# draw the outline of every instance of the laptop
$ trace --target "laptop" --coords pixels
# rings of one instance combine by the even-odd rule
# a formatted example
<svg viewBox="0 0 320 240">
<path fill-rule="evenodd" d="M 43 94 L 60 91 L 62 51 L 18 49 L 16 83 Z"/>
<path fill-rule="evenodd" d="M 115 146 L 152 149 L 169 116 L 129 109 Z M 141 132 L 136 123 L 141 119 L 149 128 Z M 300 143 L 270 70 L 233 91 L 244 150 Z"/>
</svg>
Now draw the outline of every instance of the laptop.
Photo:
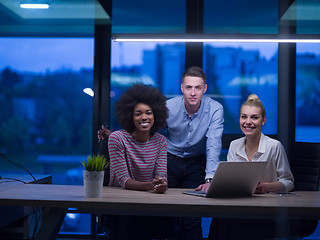
<svg viewBox="0 0 320 240">
<path fill-rule="evenodd" d="M 266 166 L 267 162 L 220 162 L 207 192 L 205 191 L 186 191 L 182 193 L 186 194 L 210 198 L 214 197 L 237 196 L 251 196 L 254 192 L 258 184 Z"/>
</svg>

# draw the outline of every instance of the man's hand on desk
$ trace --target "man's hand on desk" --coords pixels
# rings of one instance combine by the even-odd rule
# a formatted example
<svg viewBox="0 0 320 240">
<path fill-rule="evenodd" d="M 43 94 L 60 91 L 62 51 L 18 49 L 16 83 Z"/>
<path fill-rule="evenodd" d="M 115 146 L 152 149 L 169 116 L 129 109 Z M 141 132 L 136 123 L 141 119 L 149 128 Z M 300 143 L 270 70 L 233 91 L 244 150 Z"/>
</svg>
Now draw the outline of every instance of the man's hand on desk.
<svg viewBox="0 0 320 240">
<path fill-rule="evenodd" d="M 195 190 L 198 191 L 208 191 L 210 184 L 211 183 L 204 183 L 206 184 L 202 184 L 198 186 Z"/>
</svg>

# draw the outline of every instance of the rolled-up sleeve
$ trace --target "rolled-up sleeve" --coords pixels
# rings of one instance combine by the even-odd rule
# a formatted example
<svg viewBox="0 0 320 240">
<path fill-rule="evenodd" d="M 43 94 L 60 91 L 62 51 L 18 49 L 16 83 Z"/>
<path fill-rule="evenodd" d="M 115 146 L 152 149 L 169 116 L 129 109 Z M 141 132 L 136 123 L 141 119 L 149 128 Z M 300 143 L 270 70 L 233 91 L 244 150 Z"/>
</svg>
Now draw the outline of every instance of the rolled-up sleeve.
<svg viewBox="0 0 320 240">
<path fill-rule="evenodd" d="M 294 187 L 294 178 L 292 173 L 290 169 L 290 167 L 287 156 L 285 152 L 285 150 L 281 143 L 279 141 L 279 144 L 277 144 L 276 151 L 275 155 L 276 153 L 275 159 L 277 159 L 276 165 L 277 163 L 276 172 L 277 170 L 278 181 L 284 184 L 286 191 L 287 192 L 291 191 Z"/>
</svg>

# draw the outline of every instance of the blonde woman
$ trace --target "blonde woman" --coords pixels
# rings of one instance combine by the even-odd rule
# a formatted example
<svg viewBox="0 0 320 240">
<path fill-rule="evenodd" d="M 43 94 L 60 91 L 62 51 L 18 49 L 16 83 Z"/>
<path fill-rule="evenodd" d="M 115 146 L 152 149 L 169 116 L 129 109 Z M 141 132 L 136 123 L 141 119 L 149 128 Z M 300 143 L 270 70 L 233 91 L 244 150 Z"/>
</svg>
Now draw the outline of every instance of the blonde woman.
<svg viewBox="0 0 320 240">
<path fill-rule="evenodd" d="M 294 180 L 284 148 L 280 142 L 276 140 L 264 135 L 261 131 L 262 126 L 266 124 L 266 112 L 262 103 L 256 94 L 252 94 L 248 98 L 242 105 L 240 111 L 240 127 L 245 136 L 231 142 L 228 153 L 227 161 L 267 161 L 267 166 L 260 182 L 256 188 L 255 193 L 260 194 L 271 192 L 290 192 L 294 187 Z M 209 239 L 220 240 L 237 239 L 240 235 L 242 239 L 266 239 L 275 237 L 277 226 L 276 221 L 261 219 L 213 219 L 210 229 Z"/>
<path fill-rule="evenodd" d="M 268 162 L 263 176 L 262 177 L 261 181 L 257 187 L 255 193 L 280 192 L 287 192 L 293 189 L 294 185 L 294 180 L 284 148 L 280 142 L 276 140 L 264 135 L 261 131 L 262 126 L 266 123 L 266 112 L 262 103 L 256 94 L 252 94 L 248 98 L 242 105 L 240 111 L 240 127 L 245 136 L 231 142 L 227 158 L 228 161 L 266 161 Z"/>
</svg>

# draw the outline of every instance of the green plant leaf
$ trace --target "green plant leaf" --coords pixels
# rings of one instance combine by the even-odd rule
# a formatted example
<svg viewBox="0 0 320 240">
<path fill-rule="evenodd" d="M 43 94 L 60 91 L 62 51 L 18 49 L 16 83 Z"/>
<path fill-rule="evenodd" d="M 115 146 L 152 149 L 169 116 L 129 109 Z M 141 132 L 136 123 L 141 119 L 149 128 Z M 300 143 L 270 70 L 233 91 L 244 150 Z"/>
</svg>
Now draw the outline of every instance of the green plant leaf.
<svg viewBox="0 0 320 240">
<path fill-rule="evenodd" d="M 99 155 L 95 155 L 89 156 L 87 158 L 87 163 L 85 160 L 81 162 L 85 169 L 85 170 L 90 171 L 104 171 L 109 165 L 109 163 L 107 161 L 105 156 L 98 154 Z"/>
</svg>

